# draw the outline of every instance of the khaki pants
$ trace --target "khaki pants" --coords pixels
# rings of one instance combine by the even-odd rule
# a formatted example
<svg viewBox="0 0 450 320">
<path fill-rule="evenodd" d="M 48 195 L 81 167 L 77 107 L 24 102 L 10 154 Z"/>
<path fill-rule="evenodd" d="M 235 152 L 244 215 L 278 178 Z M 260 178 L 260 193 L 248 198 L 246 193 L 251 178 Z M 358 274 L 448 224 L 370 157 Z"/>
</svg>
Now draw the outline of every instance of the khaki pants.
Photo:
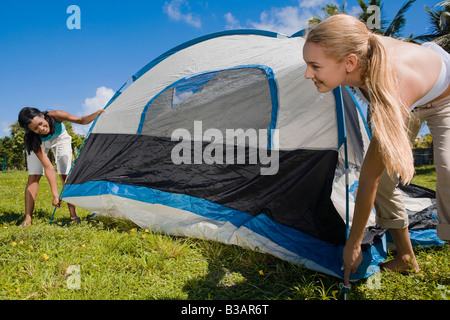
<svg viewBox="0 0 450 320">
<path fill-rule="evenodd" d="M 437 234 L 439 238 L 445 241 L 450 241 L 450 96 L 433 103 L 415 108 L 411 114 L 411 117 L 409 122 L 410 136 L 413 141 L 417 135 L 423 122 L 426 121 L 433 139 L 434 157 L 437 178 L 436 183 L 436 194 L 437 210 L 439 223 L 437 227 Z M 408 217 L 402 199 L 401 193 L 395 188 L 398 183 L 396 179 L 392 180 L 385 171 L 380 180 L 375 202 L 375 206 L 377 213 L 376 221 L 380 226 L 391 229 L 401 229 L 408 227 Z"/>
</svg>

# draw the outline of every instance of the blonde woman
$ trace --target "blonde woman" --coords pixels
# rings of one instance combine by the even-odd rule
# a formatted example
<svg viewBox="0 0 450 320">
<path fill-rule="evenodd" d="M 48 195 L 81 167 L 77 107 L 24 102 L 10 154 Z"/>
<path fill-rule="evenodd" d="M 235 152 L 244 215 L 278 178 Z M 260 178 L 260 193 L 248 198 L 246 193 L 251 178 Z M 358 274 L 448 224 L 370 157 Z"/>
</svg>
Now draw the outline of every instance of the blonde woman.
<svg viewBox="0 0 450 320">
<path fill-rule="evenodd" d="M 339 14 L 331 17 L 320 23 L 307 34 L 303 54 L 306 65 L 305 78 L 310 79 L 314 82 L 319 92 L 327 92 L 340 85 L 356 87 L 370 103 L 372 138 L 362 166 L 352 226 L 343 254 L 345 284 L 349 283 L 350 273 L 354 273 L 361 262 L 361 244 L 366 224 L 374 204 L 377 212 L 377 223 L 383 227 L 388 228 L 393 237 L 397 251 L 396 258 L 383 264 L 383 268 L 403 272 L 417 272 L 419 267 L 414 254 L 408 232 L 408 217 L 400 195 L 395 188 L 400 178 L 403 183 L 408 184 L 414 176 L 414 164 L 410 142 L 417 134 L 423 121 L 427 121 L 434 143 L 434 157 L 437 175 L 436 195 L 439 224 L 437 228 L 438 236 L 445 241 L 450 240 L 450 62 L 449 54 L 435 44 L 427 43 L 421 46 L 374 34 L 359 19 L 343 14 Z"/>
</svg>

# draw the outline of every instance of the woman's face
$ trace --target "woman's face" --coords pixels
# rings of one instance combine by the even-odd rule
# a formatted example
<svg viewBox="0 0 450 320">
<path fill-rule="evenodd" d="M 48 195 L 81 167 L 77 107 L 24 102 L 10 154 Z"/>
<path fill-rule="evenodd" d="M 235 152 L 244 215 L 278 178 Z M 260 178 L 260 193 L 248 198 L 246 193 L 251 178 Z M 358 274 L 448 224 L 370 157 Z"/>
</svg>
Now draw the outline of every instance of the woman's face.
<svg viewBox="0 0 450 320">
<path fill-rule="evenodd" d="M 324 46 L 308 42 L 304 45 L 303 52 L 303 57 L 307 66 L 305 73 L 305 78 L 313 81 L 316 86 L 318 91 L 322 93 L 328 92 L 341 85 L 345 82 L 347 74 L 345 64 L 344 62 L 340 63 L 333 59 L 328 57 L 326 54 Z"/>
<path fill-rule="evenodd" d="M 45 135 L 49 134 L 50 130 L 48 122 L 45 120 L 44 115 L 40 115 L 42 116 L 35 116 L 28 125 L 28 129 L 33 132 L 39 135 Z"/>
</svg>

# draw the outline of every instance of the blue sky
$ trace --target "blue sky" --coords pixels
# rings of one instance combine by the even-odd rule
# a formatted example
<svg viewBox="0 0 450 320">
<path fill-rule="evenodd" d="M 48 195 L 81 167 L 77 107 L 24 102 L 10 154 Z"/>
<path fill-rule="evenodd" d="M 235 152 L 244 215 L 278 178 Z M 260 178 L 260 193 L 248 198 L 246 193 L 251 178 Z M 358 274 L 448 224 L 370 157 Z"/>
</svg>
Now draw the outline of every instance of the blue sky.
<svg viewBox="0 0 450 320">
<path fill-rule="evenodd" d="M 155 0 L 144 1 L 130 0 L 126 1 L 110 0 L 62 0 L 18 1 L 4 0 L 1 5 L 0 16 L 0 112 L 0 138 L 9 135 L 10 125 L 16 121 L 18 113 L 23 106 L 33 106 L 42 110 L 61 109 L 77 115 L 82 115 L 103 107 L 109 98 L 128 78 L 153 59 L 176 45 L 203 35 L 228 29 L 251 28 L 275 31 L 289 35 L 304 28 L 306 20 L 311 16 L 319 14 L 322 6 L 329 3 L 341 4 L 342 0 Z M 416 35 L 426 33 L 429 25 L 424 6 L 430 7 L 441 1 L 417 0 L 406 15 L 408 24 L 403 35 L 408 37 L 412 32 Z M 392 18 L 405 1 L 384 1 L 382 17 L 388 19 Z M 72 11 L 66 11 L 71 4 L 80 7 L 80 29 L 68 29 L 67 20 L 71 23 Z M 347 13 L 356 13 L 358 5 L 356 0 L 347 0 Z M 77 132 L 89 129 L 78 127 Z"/>
</svg>

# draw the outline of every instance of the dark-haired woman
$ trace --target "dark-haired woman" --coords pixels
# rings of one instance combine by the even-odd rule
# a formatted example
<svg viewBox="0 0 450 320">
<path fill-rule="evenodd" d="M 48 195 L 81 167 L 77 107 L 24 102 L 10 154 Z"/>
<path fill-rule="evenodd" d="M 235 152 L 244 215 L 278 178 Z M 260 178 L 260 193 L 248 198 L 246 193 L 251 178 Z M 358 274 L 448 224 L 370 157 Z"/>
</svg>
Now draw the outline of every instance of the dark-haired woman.
<svg viewBox="0 0 450 320">
<path fill-rule="evenodd" d="M 65 129 L 63 121 L 84 125 L 91 123 L 103 110 L 99 110 L 89 115 L 81 117 L 76 116 L 61 110 L 48 111 L 42 112 L 35 108 L 26 107 L 20 111 L 18 120 L 20 125 L 26 130 L 25 139 L 25 144 L 27 151 L 27 162 L 29 173 L 28 180 L 25 191 L 25 218 L 21 225 L 23 227 L 31 225 L 35 202 L 38 191 L 40 179 L 44 173 L 48 179 L 53 197 L 52 205 L 59 207 L 60 205 L 55 170 L 47 154 L 52 149 L 56 163 L 57 170 L 63 184 L 66 180 L 71 166 L 72 156 L 71 138 Z M 75 206 L 68 204 L 71 220 L 78 223 L 80 222 L 80 218 L 76 215 Z"/>
</svg>

